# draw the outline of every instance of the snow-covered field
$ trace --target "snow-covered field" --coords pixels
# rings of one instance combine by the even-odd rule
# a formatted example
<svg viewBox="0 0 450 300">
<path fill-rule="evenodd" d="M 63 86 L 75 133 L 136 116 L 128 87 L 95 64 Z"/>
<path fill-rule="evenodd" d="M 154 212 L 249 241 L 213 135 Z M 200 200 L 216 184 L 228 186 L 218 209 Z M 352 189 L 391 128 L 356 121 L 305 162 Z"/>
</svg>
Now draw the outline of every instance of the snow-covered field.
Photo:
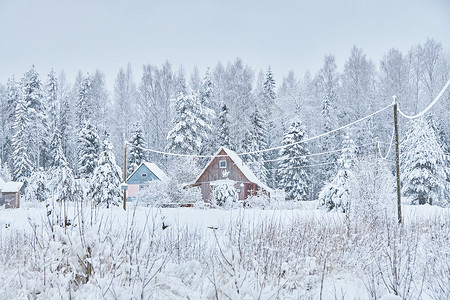
<svg viewBox="0 0 450 300">
<path fill-rule="evenodd" d="M 0 299 L 173 299 L 378 299 L 395 294 L 401 295 L 400 299 L 450 299 L 450 210 L 438 207 L 403 205 L 404 222 L 402 226 L 396 225 L 396 211 L 382 216 L 363 216 L 332 213 L 314 209 L 316 203 L 310 202 L 297 208 L 272 210 L 250 209 L 223 210 L 219 209 L 129 207 L 126 212 L 119 208 L 91 210 L 89 205 L 27 204 L 21 209 L 0 210 Z M 64 215 L 71 225 L 63 226 Z"/>
</svg>

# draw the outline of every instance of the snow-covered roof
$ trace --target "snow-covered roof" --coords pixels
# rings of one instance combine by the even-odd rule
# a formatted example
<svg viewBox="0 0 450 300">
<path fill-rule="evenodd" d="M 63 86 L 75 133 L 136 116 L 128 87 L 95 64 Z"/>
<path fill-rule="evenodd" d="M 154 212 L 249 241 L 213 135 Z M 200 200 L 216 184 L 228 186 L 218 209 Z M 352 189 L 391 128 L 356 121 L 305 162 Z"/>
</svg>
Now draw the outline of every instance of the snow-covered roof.
<svg viewBox="0 0 450 300">
<path fill-rule="evenodd" d="M 141 166 L 143 165 L 153 173 L 156 177 L 162 181 L 167 180 L 169 179 L 167 175 L 154 163 L 146 162 L 144 161 L 128 176 L 126 181 L 128 182 L 128 181 Z"/>
<path fill-rule="evenodd" d="M 260 187 L 268 192 L 273 192 L 273 190 L 265 184 L 259 180 L 256 176 L 246 164 L 244 164 L 242 160 L 236 152 L 227 148 L 223 147 L 221 147 L 211 159 L 195 180 L 190 184 L 192 184 L 196 183 L 212 162 L 219 154 L 222 150 L 226 153 L 226 156 L 228 156 L 240 170 L 249 181 L 254 183 L 258 185 Z"/>
<path fill-rule="evenodd" d="M 1 178 L 0 181 L 0 191 L 3 193 L 14 193 L 19 192 L 22 186 L 23 186 L 23 182 L 15 182 L 9 181 L 11 182 L 4 182 Z"/>
</svg>

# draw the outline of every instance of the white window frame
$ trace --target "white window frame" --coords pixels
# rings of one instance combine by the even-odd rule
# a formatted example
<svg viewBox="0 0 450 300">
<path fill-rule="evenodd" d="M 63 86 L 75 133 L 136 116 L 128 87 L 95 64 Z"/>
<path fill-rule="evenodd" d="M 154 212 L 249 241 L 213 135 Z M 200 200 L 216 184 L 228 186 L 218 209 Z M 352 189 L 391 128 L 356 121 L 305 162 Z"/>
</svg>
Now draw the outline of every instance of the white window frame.
<svg viewBox="0 0 450 300">
<path fill-rule="evenodd" d="M 227 168 L 227 161 L 225 160 L 220 160 L 219 163 L 219 168 L 223 169 Z M 224 166 L 222 166 L 222 163 L 224 163 Z"/>
</svg>

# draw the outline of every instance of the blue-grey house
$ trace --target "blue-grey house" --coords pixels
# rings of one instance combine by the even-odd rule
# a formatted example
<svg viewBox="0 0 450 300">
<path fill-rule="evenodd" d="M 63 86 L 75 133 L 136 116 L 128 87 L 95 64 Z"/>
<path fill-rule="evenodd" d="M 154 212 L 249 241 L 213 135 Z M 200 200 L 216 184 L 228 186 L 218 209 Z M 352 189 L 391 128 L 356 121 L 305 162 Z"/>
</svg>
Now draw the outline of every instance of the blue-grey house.
<svg viewBox="0 0 450 300">
<path fill-rule="evenodd" d="M 142 162 L 128 177 L 126 181 L 128 185 L 128 197 L 132 198 L 137 197 L 139 191 L 151 184 L 151 182 L 156 180 L 163 181 L 168 180 L 167 176 L 156 164 L 147 162 Z"/>
</svg>

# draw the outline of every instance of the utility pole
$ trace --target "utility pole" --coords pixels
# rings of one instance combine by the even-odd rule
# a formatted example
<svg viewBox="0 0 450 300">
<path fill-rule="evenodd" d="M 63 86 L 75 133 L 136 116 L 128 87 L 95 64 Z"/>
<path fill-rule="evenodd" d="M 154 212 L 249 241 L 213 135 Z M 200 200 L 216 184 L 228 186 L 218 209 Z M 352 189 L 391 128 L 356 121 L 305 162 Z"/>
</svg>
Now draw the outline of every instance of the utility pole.
<svg viewBox="0 0 450 300">
<path fill-rule="evenodd" d="M 399 144 L 398 123 L 398 107 L 396 99 L 396 96 L 393 96 L 394 100 L 394 115 L 395 137 L 396 159 L 396 168 L 397 190 L 397 199 L 398 219 L 398 223 L 401 224 L 402 223 L 401 202 L 401 196 L 400 175 L 400 163 Z"/>
<path fill-rule="evenodd" d="M 124 160 L 124 169 L 123 173 L 124 177 L 124 184 L 126 184 L 126 179 L 127 179 L 126 175 L 127 165 L 127 144 L 125 143 Z M 124 189 L 123 192 L 123 209 L 126 210 L 126 189 Z"/>
</svg>

